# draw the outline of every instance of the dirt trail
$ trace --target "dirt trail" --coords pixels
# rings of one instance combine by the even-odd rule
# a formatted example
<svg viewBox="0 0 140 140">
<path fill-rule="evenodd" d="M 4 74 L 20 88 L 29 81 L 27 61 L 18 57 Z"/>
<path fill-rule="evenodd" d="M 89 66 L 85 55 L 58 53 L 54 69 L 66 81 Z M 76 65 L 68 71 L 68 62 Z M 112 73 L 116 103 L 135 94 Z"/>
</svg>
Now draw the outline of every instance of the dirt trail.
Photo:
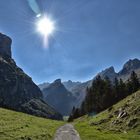
<svg viewBox="0 0 140 140">
<path fill-rule="evenodd" d="M 80 140 L 80 137 L 78 133 L 74 128 L 73 125 L 69 124 L 65 124 L 65 125 L 59 128 L 56 132 L 56 134 L 54 140 Z"/>
</svg>

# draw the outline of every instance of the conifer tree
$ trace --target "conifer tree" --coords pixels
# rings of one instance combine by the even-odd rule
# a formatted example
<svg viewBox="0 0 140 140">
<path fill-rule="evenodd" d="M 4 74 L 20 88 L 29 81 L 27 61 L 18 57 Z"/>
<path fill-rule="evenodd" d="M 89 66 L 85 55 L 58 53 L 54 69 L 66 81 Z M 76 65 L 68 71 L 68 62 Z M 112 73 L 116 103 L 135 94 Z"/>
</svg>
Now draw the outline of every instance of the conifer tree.
<svg viewBox="0 0 140 140">
<path fill-rule="evenodd" d="M 132 86 L 132 90 L 131 93 L 132 93 L 136 91 L 140 88 L 140 83 L 136 73 L 134 71 L 131 73 L 130 80 L 132 85 L 130 86 Z"/>
</svg>

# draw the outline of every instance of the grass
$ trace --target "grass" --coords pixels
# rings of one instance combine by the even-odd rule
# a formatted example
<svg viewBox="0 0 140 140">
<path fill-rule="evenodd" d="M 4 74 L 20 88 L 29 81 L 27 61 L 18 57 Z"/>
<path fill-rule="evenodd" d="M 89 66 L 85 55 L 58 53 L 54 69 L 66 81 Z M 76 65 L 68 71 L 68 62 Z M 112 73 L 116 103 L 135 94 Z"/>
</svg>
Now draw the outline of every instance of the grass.
<svg viewBox="0 0 140 140">
<path fill-rule="evenodd" d="M 52 139 L 54 136 L 56 131 L 60 126 L 64 124 L 64 122 L 51 120 L 42 118 L 36 117 L 22 113 L 21 113 L 0 108 L 0 140 L 52 140 Z"/>
<path fill-rule="evenodd" d="M 134 94 L 129 96 L 115 105 L 111 108 L 106 110 L 95 116 L 89 116 L 87 115 L 82 117 L 78 119 L 73 122 L 75 126 L 75 127 L 79 133 L 81 138 L 81 140 L 140 140 L 140 91 L 139 91 Z M 65 122 L 57 121 L 46 119 L 41 118 L 9 110 L 0 108 L 0 140 L 52 140 L 54 136 L 56 131 L 60 126 L 64 125 Z M 120 108 L 121 108 L 127 112 L 126 116 L 122 118 L 118 118 L 118 113 L 117 113 Z M 117 122 L 118 123 L 113 123 L 113 122 Z M 134 122 L 132 123 L 129 122 Z"/>
<path fill-rule="evenodd" d="M 125 99 L 121 101 L 115 105 L 111 108 L 106 110 L 95 116 L 89 116 L 87 115 L 80 118 L 74 121 L 75 128 L 76 128 L 80 135 L 82 140 L 140 140 L 140 91 L 139 91 L 134 94 L 129 96 Z M 123 108 L 127 114 L 126 116 L 122 118 L 118 118 L 118 114 L 117 113 L 120 108 Z M 136 123 L 135 121 L 136 119 Z"/>
</svg>

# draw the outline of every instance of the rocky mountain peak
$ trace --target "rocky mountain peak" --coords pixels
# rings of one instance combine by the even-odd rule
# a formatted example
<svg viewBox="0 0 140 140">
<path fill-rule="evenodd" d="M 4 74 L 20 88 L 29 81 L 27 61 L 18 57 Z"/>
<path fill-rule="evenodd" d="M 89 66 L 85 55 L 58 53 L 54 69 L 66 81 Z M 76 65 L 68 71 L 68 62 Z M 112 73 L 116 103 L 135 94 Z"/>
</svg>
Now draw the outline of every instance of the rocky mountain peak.
<svg viewBox="0 0 140 140">
<path fill-rule="evenodd" d="M 123 68 L 119 73 L 120 75 L 129 73 L 133 71 L 133 70 L 140 69 L 140 60 L 139 60 L 135 58 L 136 59 L 131 59 L 124 64 Z"/>
<path fill-rule="evenodd" d="M 117 76 L 117 72 L 116 74 L 114 67 L 112 66 L 108 68 L 99 73 L 97 76 L 100 75 L 103 79 L 107 77 L 112 81 L 115 80 L 113 79 Z"/>
<path fill-rule="evenodd" d="M 72 83 L 72 81 L 70 80 L 67 81 L 68 83 Z"/>
<path fill-rule="evenodd" d="M 5 57 L 6 56 L 11 57 L 11 46 L 12 42 L 11 38 L 1 33 L 0 34 L 0 55 Z"/>
<path fill-rule="evenodd" d="M 56 83 L 61 83 L 61 79 L 57 79 L 53 82 Z"/>
<path fill-rule="evenodd" d="M 140 60 L 139 60 L 135 58 L 136 59 L 131 59 L 127 62 L 124 64 L 123 68 L 129 69 L 134 68 L 140 68 Z"/>
<path fill-rule="evenodd" d="M 111 73 L 115 73 L 115 70 L 113 66 L 112 66 L 108 68 L 101 72 L 108 74 Z"/>
<path fill-rule="evenodd" d="M 70 91 L 67 90 L 61 81 L 61 79 L 57 79 L 52 83 L 48 86 L 49 87 L 43 89 L 42 91 L 44 96 L 45 101 L 50 104 L 50 105 L 56 109 L 63 115 L 69 115 L 70 111 L 71 113 L 72 107 L 73 107 L 75 102 L 75 98 Z"/>
</svg>

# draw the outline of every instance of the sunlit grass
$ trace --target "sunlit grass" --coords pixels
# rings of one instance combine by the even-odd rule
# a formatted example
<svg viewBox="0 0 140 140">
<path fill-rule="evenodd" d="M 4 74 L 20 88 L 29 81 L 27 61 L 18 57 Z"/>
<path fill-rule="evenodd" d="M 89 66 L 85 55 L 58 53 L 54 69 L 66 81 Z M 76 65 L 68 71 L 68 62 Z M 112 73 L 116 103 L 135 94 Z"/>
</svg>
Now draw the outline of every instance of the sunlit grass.
<svg viewBox="0 0 140 140">
<path fill-rule="evenodd" d="M 64 124 L 64 122 L 51 120 L 47 119 L 43 119 L 43 118 L 36 117 L 22 113 L 12 111 L 0 108 L 0 140 L 25 140 L 23 139 L 28 140 L 52 140 L 57 129 L 59 127 Z"/>
<path fill-rule="evenodd" d="M 113 106 L 111 111 L 108 110 L 108 109 L 95 116 L 84 116 L 74 121 L 74 123 L 75 127 L 80 134 L 82 140 L 140 140 L 140 114 L 137 112 L 138 113 L 133 113 L 137 110 L 138 112 L 138 108 L 140 108 L 140 91 L 139 91 L 135 94 L 131 95 L 117 104 Z M 114 112 L 118 110 L 123 107 L 124 107 L 128 114 L 128 116 L 123 118 L 117 118 L 117 115 L 114 115 Z M 133 118 L 137 118 L 138 119 L 137 124 L 134 128 L 134 125 L 133 128 L 127 126 L 129 121 L 135 119 Z M 104 119 L 108 119 L 108 121 L 97 125 L 92 125 L 92 122 L 97 123 Z M 121 121 L 117 124 L 113 124 L 112 121 L 114 120 L 118 120 Z M 112 115 L 113 115 L 110 119 L 109 117 L 110 113 Z M 128 107 L 125 107 L 126 106 Z"/>
</svg>

